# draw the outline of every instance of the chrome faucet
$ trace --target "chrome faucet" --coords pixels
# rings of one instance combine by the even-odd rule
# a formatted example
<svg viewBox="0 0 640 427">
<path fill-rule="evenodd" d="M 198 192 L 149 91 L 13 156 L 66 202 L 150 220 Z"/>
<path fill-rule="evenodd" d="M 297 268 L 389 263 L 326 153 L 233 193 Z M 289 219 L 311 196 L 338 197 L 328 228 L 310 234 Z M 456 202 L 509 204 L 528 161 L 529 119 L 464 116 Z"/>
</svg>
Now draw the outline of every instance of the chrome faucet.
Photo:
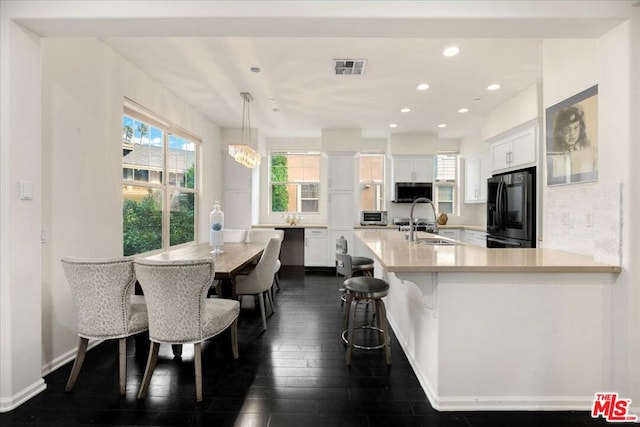
<svg viewBox="0 0 640 427">
<path fill-rule="evenodd" d="M 421 197 L 414 200 L 412 204 L 410 212 L 409 225 L 410 230 L 409 231 L 409 241 L 413 243 L 416 241 L 415 233 L 414 228 L 414 215 L 413 217 L 415 205 L 419 202 L 425 202 L 431 205 L 433 210 L 434 218 L 434 233 L 437 233 L 438 229 L 437 224 L 437 216 L 436 212 L 435 207 L 430 199 L 423 197 Z"/>
</svg>

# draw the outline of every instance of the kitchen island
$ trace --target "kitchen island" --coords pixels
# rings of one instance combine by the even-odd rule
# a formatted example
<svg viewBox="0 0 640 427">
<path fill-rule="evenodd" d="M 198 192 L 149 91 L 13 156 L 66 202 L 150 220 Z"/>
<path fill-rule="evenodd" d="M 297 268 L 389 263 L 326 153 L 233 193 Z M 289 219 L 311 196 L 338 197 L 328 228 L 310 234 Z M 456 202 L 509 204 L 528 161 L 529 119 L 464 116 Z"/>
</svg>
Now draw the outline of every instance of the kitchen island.
<svg viewBox="0 0 640 427">
<path fill-rule="evenodd" d="M 385 301 L 390 323 L 432 405 L 439 410 L 590 410 L 594 393 L 610 390 L 612 350 L 611 336 L 612 318 L 612 288 L 620 272 L 620 267 L 596 262 L 587 257 L 549 249 L 490 249 L 469 245 L 409 244 L 402 232 L 359 230 L 355 232 L 358 255 L 371 256 L 375 261 L 375 275 L 388 281 L 392 287 Z M 426 233 L 417 233 L 421 239 L 440 238 Z"/>
</svg>

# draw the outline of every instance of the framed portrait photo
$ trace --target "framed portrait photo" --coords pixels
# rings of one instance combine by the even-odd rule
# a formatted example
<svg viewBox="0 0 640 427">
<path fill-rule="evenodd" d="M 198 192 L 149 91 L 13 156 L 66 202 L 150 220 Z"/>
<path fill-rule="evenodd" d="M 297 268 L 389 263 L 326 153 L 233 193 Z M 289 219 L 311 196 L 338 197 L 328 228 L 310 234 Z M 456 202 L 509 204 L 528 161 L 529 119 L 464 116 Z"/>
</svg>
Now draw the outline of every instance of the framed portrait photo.
<svg viewBox="0 0 640 427">
<path fill-rule="evenodd" d="M 597 104 L 598 86 L 596 85 L 581 92 L 546 109 L 546 149 L 547 171 L 547 185 L 557 185 L 596 181 L 598 177 L 598 111 Z"/>
</svg>

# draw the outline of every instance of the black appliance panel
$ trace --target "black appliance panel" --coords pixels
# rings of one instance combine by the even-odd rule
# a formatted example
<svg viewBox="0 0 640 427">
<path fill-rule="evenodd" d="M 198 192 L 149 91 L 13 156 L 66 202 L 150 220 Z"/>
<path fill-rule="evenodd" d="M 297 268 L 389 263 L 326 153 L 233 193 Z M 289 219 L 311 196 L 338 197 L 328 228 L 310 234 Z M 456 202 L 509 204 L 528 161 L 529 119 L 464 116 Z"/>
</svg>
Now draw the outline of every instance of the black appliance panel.
<svg viewBox="0 0 640 427">
<path fill-rule="evenodd" d="M 418 198 L 424 197 L 432 201 L 432 183 L 413 183 L 399 182 L 395 184 L 395 198 L 394 202 L 399 203 L 411 203 Z"/>
<path fill-rule="evenodd" d="M 528 240 L 510 239 L 503 238 L 491 236 L 487 235 L 487 248 L 532 248 L 532 241 Z"/>
<path fill-rule="evenodd" d="M 523 240 L 530 242 L 521 247 L 535 247 L 535 168 L 494 176 L 488 179 L 487 212 L 487 232 L 490 237 L 494 237 Z M 496 247 L 519 247 L 515 244 L 511 246 L 493 246 Z"/>
</svg>

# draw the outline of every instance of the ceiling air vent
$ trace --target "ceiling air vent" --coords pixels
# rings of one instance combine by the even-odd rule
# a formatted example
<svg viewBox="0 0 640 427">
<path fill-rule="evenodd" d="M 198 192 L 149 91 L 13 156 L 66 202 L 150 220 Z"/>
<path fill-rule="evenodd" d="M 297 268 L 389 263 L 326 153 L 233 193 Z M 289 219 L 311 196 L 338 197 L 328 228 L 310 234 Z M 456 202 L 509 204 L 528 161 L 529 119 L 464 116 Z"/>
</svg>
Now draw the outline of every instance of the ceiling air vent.
<svg viewBox="0 0 640 427">
<path fill-rule="evenodd" d="M 363 75 L 366 63 L 366 59 L 335 59 L 335 75 Z"/>
</svg>

